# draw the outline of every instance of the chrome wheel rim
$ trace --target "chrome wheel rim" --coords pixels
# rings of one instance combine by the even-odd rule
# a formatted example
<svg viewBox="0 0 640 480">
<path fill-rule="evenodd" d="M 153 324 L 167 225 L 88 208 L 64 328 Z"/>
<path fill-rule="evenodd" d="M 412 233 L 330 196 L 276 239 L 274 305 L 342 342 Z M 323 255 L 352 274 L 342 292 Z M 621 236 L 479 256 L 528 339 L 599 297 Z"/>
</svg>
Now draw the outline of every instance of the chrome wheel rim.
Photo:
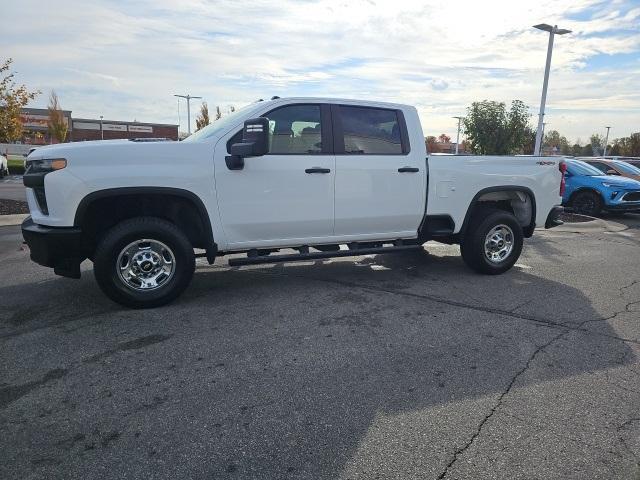
<svg viewBox="0 0 640 480">
<path fill-rule="evenodd" d="M 496 226 L 489 231 L 485 238 L 484 249 L 486 258 L 493 263 L 499 263 L 507 259 L 513 250 L 514 244 L 514 235 L 512 229 L 506 225 L 502 224 Z"/>
<path fill-rule="evenodd" d="M 120 279 L 127 287 L 137 291 L 147 291 L 154 290 L 163 286 L 171 279 L 175 271 L 175 258 L 173 252 L 166 244 L 154 239 L 139 239 L 129 244 L 122 249 L 117 259 L 116 269 Z"/>
</svg>

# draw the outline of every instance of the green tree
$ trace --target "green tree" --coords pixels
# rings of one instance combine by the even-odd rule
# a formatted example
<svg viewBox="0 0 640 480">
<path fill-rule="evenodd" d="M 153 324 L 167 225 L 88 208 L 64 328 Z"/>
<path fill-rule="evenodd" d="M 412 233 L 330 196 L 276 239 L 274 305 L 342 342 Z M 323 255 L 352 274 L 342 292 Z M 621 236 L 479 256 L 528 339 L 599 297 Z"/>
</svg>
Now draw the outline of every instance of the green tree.
<svg viewBox="0 0 640 480">
<path fill-rule="evenodd" d="M 580 156 L 593 156 L 594 154 L 593 148 L 591 144 L 586 144 L 588 145 L 583 146 L 581 150 Z"/>
<path fill-rule="evenodd" d="M 202 102 L 198 116 L 196 118 L 196 131 L 201 129 L 210 124 L 210 122 L 208 106 L 206 102 Z"/>
<path fill-rule="evenodd" d="M 435 136 L 427 136 L 425 139 L 428 154 L 429 153 L 433 153 L 435 148 L 436 138 Z"/>
<path fill-rule="evenodd" d="M 640 132 L 634 133 L 628 137 L 625 137 L 628 139 L 624 155 L 629 156 L 633 156 L 640 157 Z"/>
<path fill-rule="evenodd" d="M 615 139 L 612 144 L 610 148 L 608 148 L 607 152 L 611 155 L 624 155 L 620 152 L 622 152 L 622 148 L 621 146 L 620 139 Z"/>
<path fill-rule="evenodd" d="M 438 137 L 438 142 L 443 143 L 450 143 L 451 139 L 449 136 L 443 133 L 439 136 Z"/>
<path fill-rule="evenodd" d="M 536 130 L 531 127 L 532 126 L 526 125 L 524 133 L 524 141 L 522 147 L 522 153 L 527 154 L 531 154 L 534 152 L 536 139 Z"/>
<path fill-rule="evenodd" d="M 544 144 L 549 147 L 558 149 L 556 153 L 566 155 L 570 154 L 570 148 L 569 143 L 565 137 L 560 135 L 560 133 L 556 130 L 551 130 L 545 134 L 544 140 Z"/>
<path fill-rule="evenodd" d="M 13 61 L 10 57 L 0 65 L 0 142 L 7 143 L 13 143 L 20 139 L 22 132 L 22 124 L 20 120 L 20 111 L 24 107 L 40 93 L 40 91 L 29 91 L 25 85 L 17 86 L 14 80 L 15 73 L 11 71 L 11 65 Z"/>
<path fill-rule="evenodd" d="M 591 155 L 597 156 L 603 154 L 604 148 L 604 139 L 601 135 L 596 133 L 590 136 L 590 143 L 592 150 Z"/>
<path fill-rule="evenodd" d="M 57 94 L 52 89 L 50 96 L 48 108 L 48 129 L 51 138 L 56 140 L 59 144 L 65 142 L 68 130 L 68 125 L 65 120 L 64 114 L 61 108 Z"/>
<path fill-rule="evenodd" d="M 467 114 L 463 121 L 464 131 L 473 153 L 485 155 L 501 155 L 522 152 L 529 141 L 530 132 L 528 108 L 521 100 L 512 100 L 511 107 L 507 112 L 505 103 L 485 100 L 480 102 L 474 102 L 467 110 Z"/>
<path fill-rule="evenodd" d="M 570 155 L 576 156 L 580 156 L 582 153 L 582 148 L 580 139 L 578 139 L 571 148 L 570 153 Z"/>
<path fill-rule="evenodd" d="M 611 155 L 634 156 L 640 156 L 640 132 L 632 134 L 628 137 L 624 137 L 614 140 L 613 145 L 611 151 Z"/>
</svg>

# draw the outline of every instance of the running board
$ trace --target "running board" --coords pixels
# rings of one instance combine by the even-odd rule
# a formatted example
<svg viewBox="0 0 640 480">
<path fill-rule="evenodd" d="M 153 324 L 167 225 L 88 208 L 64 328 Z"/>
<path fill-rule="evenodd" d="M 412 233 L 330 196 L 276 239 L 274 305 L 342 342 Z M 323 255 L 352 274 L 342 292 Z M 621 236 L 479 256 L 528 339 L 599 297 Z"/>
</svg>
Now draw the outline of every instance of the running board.
<svg viewBox="0 0 640 480">
<path fill-rule="evenodd" d="M 229 266 L 238 266 L 284 262 L 304 261 L 329 258 L 392 253 L 423 249 L 422 245 L 400 245 L 401 246 L 365 248 L 346 250 L 341 250 L 325 252 L 313 252 L 298 254 L 249 256 L 240 258 L 233 258 L 228 260 Z"/>
</svg>

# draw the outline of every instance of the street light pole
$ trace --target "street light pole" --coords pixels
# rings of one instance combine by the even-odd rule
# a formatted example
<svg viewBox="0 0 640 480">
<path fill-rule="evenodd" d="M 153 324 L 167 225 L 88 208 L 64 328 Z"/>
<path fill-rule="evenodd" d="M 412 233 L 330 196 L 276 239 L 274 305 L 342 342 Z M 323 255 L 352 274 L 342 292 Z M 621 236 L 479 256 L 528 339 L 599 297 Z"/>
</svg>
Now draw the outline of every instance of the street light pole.
<svg viewBox="0 0 640 480">
<path fill-rule="evenodd" d="M 103 117 L 104 116 L 100 115 L 100 124 L 101 140 L 104 140 L 103 127 Z"/>
<path fill-rule="evenodd" d="M 572 32 L 570 30 L 562 29 L 558 29 L 557 25 L 553 26 L 553 27 L 547 24 L 534 25 L 534 28 L 549 32 L 549 38 L 544 77 L 539 116 L 538 126 L 536 136 L 536 142 L 534 151 L 534 155 L 540 155 L 540 151 L 542 139 L 542 132 L 547 91 L 553 47 L 554 37 L 556 34 L 561 35 Z"/>
<path fill-rule="evenodd" d="M 608 141 L 609 131 L 611 127 L 609 126 L 604 127 L 607 129 L 606 137 L 604 146 L 603 157 L 606 156 L 607 150 Z"/>
<path fill-rule="evenodd" d="M 188 126 L 188 135 L 192 134 L 191 133 L 190 120 L 190 100 L 193 99 L 200 99 L 203 97 L 197 96 L 192 96 L 188 94 L 186 95 L 182 95 L 174 94 L 175 97 L 185 98 L 187 101 L 187 106 Z"/>
<path fill-rule="evenodd" d="M 465 117 L 455 116 L 451 118 L 458 119 L 458 123 L 457 132 L 456 143 L 455 154 L 458 155 L 459 151 L 459 137 L 460 133 L 461 119 Z"/>
</svg>

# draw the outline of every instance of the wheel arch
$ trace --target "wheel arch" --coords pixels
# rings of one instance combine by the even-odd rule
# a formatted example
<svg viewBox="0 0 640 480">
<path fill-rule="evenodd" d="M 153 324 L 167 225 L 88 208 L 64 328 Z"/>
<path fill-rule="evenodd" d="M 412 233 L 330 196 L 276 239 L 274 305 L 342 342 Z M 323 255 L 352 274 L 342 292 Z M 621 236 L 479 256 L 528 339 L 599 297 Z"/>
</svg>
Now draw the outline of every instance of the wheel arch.
<svg viewBox="0 0 640 480">
<path fill-rule="evenodd" d="M 108 211 L 104 226 L 108 227 L 120 221 L 140 215 L 152 215 L 172 221 L 180 226 L 195 222 L 194 227 L 196 231 L 190 232 L 190 240 L 194 241 L 194 246 L 206 249 L 208 262 L 213 263 L 217 252 L 217 246 L 214 241 L 213 232 L 210 217 L 202 199 L 194 193 L 184 189 L 169 187 L 119 187 L 95 191 L 86 195 L 79 203 L 74 218 L 74 226 L 84 229 L 90 227 L 99 231 L 100 225 L 96 226 L 95 214 L 100 213 L 114 205 L 127 205 L 132 207 L 131 212 L 112 212 Z M 181 206 L 172 212 L 168 210 L 162 210 L 162 206 L 170 205 L 179 202 Z M 188 214 L 184 217 L 178 214 L 180 210 Z M 88 244 L 92 239 L 87 238 Z M 154 204 L 154 200 L 159 203 Z"/>
<path fill-rule="evenodd" d="M 489 187 L 482 189 L 475 194 L 466 212 L 459 234 L 460 236 L 464 236 L 469 225 L 474 212 L 477 208 L 485 205 L 504 210 L 513 214 L 518 220 L 523 229 L 523 233 L 526 238 L 531 237 L 535 228 L 536 222 L 536 200 L 535 195 L 531 189 L 525 186 L 511 185 Z M 530 205 L 527 204 L 526 200 L 522 201 L 522 197 L 530 199 Z"/>
<path fill-rule="evenodd" d="M 582 186 L 572 192 L 567 203 L 570 204 L 578 193 L 588 192 L 596 194 L 601 200 L 603 202 L 603 206 L 606 204 L 605 199 L 600 191 L 593 187 L 589 186 Z"/>
</svg>

